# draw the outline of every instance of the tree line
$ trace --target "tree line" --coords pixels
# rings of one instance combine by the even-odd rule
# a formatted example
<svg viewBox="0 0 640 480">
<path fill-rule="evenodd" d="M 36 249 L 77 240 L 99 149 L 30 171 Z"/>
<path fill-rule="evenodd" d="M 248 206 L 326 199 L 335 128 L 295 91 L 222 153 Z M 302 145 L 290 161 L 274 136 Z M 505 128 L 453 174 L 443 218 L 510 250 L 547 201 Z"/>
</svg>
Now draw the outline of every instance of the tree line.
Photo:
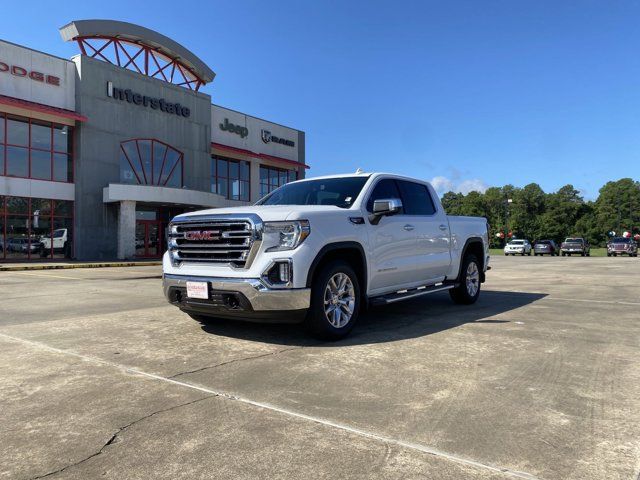
<svg viewBox="0 0 640 480">
<path fill-rule="evenodd" d="M 579 236 L 588 239 L 593 246 L 605 246 L 609 232 L 613 231 L 622 236 L 623 231 L 630 231 L 634 235 L 640 232 L 640 183 L 630 178 L 623 178 L 605 184 L 599 191 L 596 201 L 585 201 L 578 190 L 569 184 L 552 193 L 545 193 L 538 184 L 532 183 L 520 188 L 509 185 L 488 188 L 484 193 L 473 191 L 465 195 L 449 191 L 443 195 L 442 202 L 448 214 L 457 215 L 484 216 L 489 221 L 491 242 L 491 247 L 501 247 L 505 242 L 495 234 L 512 232 L 514 238 L 524 238 L 532 241 L 544 239 L 552 239 L 559 242 L 570 236 Z"/>
</svg>

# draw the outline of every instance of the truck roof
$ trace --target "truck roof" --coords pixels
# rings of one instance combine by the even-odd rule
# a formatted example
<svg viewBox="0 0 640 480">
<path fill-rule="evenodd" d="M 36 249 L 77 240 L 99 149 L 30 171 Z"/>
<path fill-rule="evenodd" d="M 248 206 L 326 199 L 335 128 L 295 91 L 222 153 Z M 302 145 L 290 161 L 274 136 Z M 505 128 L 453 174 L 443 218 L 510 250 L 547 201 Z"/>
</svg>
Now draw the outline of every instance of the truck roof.
<svg viewBox="0 0 640 480">
<path fill-rule="evenodd" d="M 357 173 L 338 174 L 304 178 L 291 183 L 303 182 L 313 180 L 323 179 L 340 178 L 372 177 L 377 177 L 382 176 L 421 182 L 428 183 L 428 181 L 406 176 L 392 173 L 380 172 L 355 172 Z"/>
</svg>

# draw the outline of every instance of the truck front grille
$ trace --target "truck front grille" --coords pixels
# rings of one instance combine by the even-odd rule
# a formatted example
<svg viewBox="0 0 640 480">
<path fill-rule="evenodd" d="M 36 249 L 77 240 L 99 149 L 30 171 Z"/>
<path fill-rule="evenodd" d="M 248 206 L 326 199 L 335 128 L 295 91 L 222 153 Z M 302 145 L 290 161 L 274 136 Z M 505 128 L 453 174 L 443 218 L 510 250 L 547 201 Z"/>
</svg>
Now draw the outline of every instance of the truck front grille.
<svg viewBox="0 0 640 480">
<path fill-rule="evenodd" d="M 190 263 L 228 264 L 236 268 L 246 268 L 248 263 L 252 256 L 252 248 L 257 247 L 256 242 L 259 238 L 259 232 L 256 223 L 253 219 L 240 217 L 232 219 L 212 216 L 204 219 L 199 217 L 186 217 L 182 219 L 174 219 L 169 228 L 169 236 L 168 249 L 173 264 Z"/>
</svg>

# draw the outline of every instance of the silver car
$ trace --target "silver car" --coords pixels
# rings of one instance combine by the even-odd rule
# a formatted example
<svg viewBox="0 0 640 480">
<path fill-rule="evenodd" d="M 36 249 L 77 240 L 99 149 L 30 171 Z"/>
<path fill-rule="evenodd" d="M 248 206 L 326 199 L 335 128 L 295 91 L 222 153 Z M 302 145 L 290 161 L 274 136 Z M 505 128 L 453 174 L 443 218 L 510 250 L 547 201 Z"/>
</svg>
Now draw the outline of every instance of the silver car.
<svg viewBox="0 0 640 480">
<path fill-rule="evenodd" d="M 515 239 L 507 243 L 504 248 L 504 252 L 505 256 L 510 255 L 531 255 L 532 246 L 528 240 L 520 239 Z"/>
</svg>

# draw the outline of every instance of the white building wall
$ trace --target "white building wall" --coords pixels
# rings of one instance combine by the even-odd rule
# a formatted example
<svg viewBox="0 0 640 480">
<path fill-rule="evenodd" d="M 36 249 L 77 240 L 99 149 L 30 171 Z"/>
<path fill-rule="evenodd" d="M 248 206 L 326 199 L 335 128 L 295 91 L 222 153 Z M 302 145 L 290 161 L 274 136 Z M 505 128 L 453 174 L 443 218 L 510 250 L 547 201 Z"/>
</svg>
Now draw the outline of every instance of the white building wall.
<svg viewBox="0 0 640 480">
<path fill-rule="evenodd" d="M 71 61 L 63 59 L 0 40 L 0 94 L 46 105 L 75 111 L 75 66 Z M 49 77 L 55 77 L 60 80 L 55 85 Z"/>
</svg>

